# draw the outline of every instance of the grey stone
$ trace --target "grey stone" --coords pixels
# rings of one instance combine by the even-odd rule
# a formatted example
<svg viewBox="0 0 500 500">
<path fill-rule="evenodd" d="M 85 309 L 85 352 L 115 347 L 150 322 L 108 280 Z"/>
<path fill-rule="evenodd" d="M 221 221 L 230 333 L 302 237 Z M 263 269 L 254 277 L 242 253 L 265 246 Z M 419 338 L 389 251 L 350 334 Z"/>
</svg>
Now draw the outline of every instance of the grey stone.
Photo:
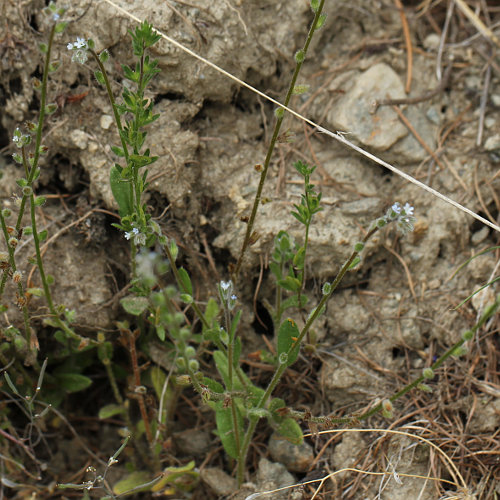
<svg viewBox="0 0 500 500">
<path fill-rule="evenodd" d="M 288 471 L 299 472 L 307 472 L 314 457 L 312 447 L 304 441 L 301 444 L 297 445 L 290 442 L 277 433 L 273 433 L 269 441 L 269 452 L 274 461 L 284 464 Z"/>
<path fill-rule="evenodd" d="M 351 89 L 341 98 L 337 104 L 328 114 L 327 120 L 335 129 L 347 132 L 351 134 L 364 145 L 379 151 L 385 151 L 399 140 L 407 135 L 408 131 L 400 121 L 396 113 L 389 106 L 379 107 L 376 112 L 372 114 L 374 101 L 378 100 L 404 98 L 405 94 L 402 82 L 392 68 L 385 64 L 380 63 L 373 66 L 359 76 Z"/>
<path fill-rule="evenodd" d="M 210 467 L 206 468 L 203 468 L 200 473 L 202 479 L 217 495 L 222 496 L 230 495 L 238 490 L 237 481 L 226 473 L 221 469 L 214 467 Z"/>
</svg>

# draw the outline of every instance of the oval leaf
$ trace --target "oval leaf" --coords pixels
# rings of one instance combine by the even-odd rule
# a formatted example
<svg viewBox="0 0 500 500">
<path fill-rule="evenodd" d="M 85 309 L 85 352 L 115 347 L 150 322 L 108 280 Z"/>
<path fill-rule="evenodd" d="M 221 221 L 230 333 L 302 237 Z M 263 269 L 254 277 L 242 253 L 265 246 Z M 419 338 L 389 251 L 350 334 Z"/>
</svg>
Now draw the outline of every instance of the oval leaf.
<svg viewBox="0 0 500 500">
<path fill-rule="evenodd" d="M 288 318 L 281 325 L 278 334 L 278 340 L 277 344 L 278 352 L 278 359 L 281 353 L 289 354 L 285 365 L 290 366 L 296 361 L 300 349 L 300 345 L 297 341 L 298 336 L 299 338 L 300 333 L 296 324 L 292 319 Z"/>
<path fill-rule="evenodd" d="M 83 390 L 87 388 L 92 384 L 92 380 L 84 375 L 72 373 L 61 373 L 56 375 L 56 377 L 59 387 L 69 392 L 77 392 Z"/>
<path fill-rule="evenodd" d="M 293 444 L 298 445 L 302 444 L 303 440 L 303 436 L 302 431 L 298 423 L 294 419 L 290 418 L 285 418 L 281 424 L 277 427 L 277 432 L 288 441 Z"/>
<path fill-rule="evenodd" d="M 149 302 L 147 298 L 145 297 L 128 296 L 121 299 L 120 302 L 125 311 L 133 315 L 138 316 L 142 314 L 148 306 Z"/>
<path fill-rule="evenodd" d="M 233 425 L 232 408 L 223 408 L 223 402 L 219 401 L 216 405 L 216 421 L 218 433 L 223 445 L 224 449 L 228 455 L 235 459 L 238 458 L 239 451 L 237 447 Z M 239 411 L 237 406 L 235 406 L 237 424 L 240 440 L 243 435 L 243 419 Z"/>
<path fill-rule="evenodd" d="M 116 404 L 110 404 L 106 405 L 100 409 L 98 415 L 100 419 L 104 419 L 112 417 L 119 414 L 124 413 L 125 409 L 121 406 Z"/>
</svg>

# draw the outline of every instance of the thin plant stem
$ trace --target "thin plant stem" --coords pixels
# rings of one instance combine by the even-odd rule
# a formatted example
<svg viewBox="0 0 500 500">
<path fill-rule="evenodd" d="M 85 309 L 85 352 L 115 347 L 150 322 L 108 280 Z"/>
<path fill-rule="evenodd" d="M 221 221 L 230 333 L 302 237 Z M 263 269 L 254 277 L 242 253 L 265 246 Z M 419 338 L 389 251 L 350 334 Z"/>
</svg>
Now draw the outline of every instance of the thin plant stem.
<svg viewBox="0 0 500 500">
<path fill-rule="evenodd" d="M 264 185 L 267 175 L 271 159 L 279 134 L 284 118 L 284 114 L 277 117 L 274 129 L 265 159 L 260 178 L 251 213 L 237 263 L 233 273 L 233 281 L 236 282 L 240 271 L 245 253 L 250 243 L 252 235 L 258 208 L 260 204 Z M 296 82 L 313 36 L 322 12 L 325 0 L 321 0 L 320 4 L 316 12 L 308 33 L 303 49 L 302 49 L 304 56 L 303 60 L 297 61 L 293 75 L 283 104 L 287 107 L 293 94 Z"/>
<path fill-rule="evenodd" d="M 104 66 L 97 53 L 92 49 L 88 50 L 96 62 L 102 74 L 105 86 L 112 109 L 115 122 L 119 135 L 125 160 L 128 165 L 129 162 L 129 154 L 126 142 L 124 138 L 122 122 L 116 106 L 116 102 L 112 91 L 107 72 Z M 129 191 L 129 195 L 131 203 L 133 200 L 133 187 L 130 182 Z"/>
</svg>

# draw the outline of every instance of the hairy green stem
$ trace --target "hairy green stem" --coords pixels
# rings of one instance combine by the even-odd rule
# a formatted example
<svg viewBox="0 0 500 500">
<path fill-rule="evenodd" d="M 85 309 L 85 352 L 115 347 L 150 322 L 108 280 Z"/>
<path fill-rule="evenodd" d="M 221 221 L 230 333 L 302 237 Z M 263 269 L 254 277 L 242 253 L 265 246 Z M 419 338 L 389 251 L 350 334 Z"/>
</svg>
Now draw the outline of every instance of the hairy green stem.
<svg viewBox="0 0 500 500">
<path fill-rule="evenodd" d="M 355 249 L 340 270 L 331 285 L 330 292 L 322 297 L 319 303 L 309 317 L 296 340 L 289 348 L 287 354 L 289 356 L 296 345 L 301 343 L 307 333 L 316 319 L 318 318 L 327 302 L 349 269 L 351 265 L 359 254 Z M 243 478 L 245 464 L 248 451 L 258 420 L 250 420 L 242 445 L 238 459 L 238 465 L 237 478 L 240 485 Z M 264 393 L 257 404 L 255 408 L 264 408 L 266 404 L 287 368 L 287 364 L 285 363 L 279 365 Z M 378 231 L 379 227 L 373 227 L 365 236 L 362 241 L 364 243 Z"/>
<path fill-rule="evenodd" d="M 124 157 L 127 164 L 129 163 L 129 154 L 126 142 L 123 135 L 123 127 L 121 121 L 121 119 L 116 106 L 116 102 L 112 91 L 107 72 L 104 66 L 97 53 L 93 49 L 89 49 L 90 54 L 91 54 L 99 67 L 102 75 L 110 103 L 111 105 L 116 126 L 118 130 L 123 152 L 124 152 Z M 130 202 L 133 202 L 133 187 L 130 183 L 129 190 L 129 194 Z"/>
</svg>

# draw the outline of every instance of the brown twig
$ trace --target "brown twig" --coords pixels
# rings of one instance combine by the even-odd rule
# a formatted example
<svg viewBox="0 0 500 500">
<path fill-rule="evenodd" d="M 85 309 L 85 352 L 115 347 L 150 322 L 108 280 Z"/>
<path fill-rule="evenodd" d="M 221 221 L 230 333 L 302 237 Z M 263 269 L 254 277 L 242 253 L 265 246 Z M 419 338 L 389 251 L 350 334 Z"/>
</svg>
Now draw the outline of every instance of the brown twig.
<svg viewBox="0 0 500 500">
<path fill-rule="evenodd" d="M 121 329 L 122 334 L 128 342 L 129 349 L 134 380 L 134 384 L 133 391 L 134 397 L 138 402 L 140 411 L 144 426 L 147 439 L 150 445 L 153 443 L 153 438 L 150 425 L 149 418 L 146 407 L 143 393 L 144 387 L 141 383 L 140 373 L 137 356 L 136 345 L 136 339 L 139 334 L 138 330 L 133 332 L 128 329 Z"/>
<path fill-rule="evenodd" d="M 409 26 L 404 10 L 401 0 L 395 0 L 396 7 L 399 11 L 402 25 L 406 48 L 407 56 L 407 76 L 405 88 L 406 94 L 410 93 L 411 87 L 412 74 L 413 64 L 413 52 L 410 33 Z"/>
</svg>

